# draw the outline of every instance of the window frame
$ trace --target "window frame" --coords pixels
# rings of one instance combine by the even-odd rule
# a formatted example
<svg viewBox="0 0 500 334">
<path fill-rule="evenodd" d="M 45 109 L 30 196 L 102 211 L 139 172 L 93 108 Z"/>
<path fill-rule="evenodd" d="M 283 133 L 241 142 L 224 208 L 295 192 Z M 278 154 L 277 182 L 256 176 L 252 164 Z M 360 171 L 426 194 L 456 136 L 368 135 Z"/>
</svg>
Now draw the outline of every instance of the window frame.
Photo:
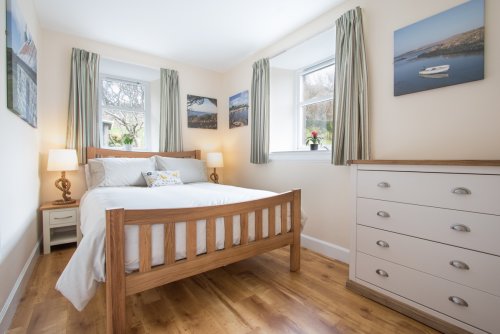
<svg viewBox="0 0 500 334">
<path fill-rule="evenodd" d="M 120 147 L 115 147 L 107 146 L 104 136 L 103 118 L 104 108 L 102 101 L 103 97 L 102 88 L 102 84 L 104 80 L 120 81 L 142 85 L 144 92 L 144 145 L 141 147 L 132 147 L 132 151 L 149 151 L 151 148 L 151 126 L 150 122 L 151 118 L 151 102 L 150 83 L 146 81 L 133 78 L 119 76 L 103 73 L 99 75 L 98 103 L 99 115 L 99 125 L 98 123 L 101 147 L 110 149 L 125 150 L 124 146 Z M 112 109 L 130 111 L 138 111 L 138 109 L 123 107 L 110 106 L 106 109 Z"/>
<path fill-rule="evenodd" d="M 306 75 L 323 69 L 330 66 L 333 66 L 335 71 L 335 57 L 332 56 L 311 65 L 305 67 L 296 71 L 295 82 L 295 111 L 294 115 L 295 119 L 294 132 L 296 143 L 295 142 L 296 151 L 305 151 L 309 149 L 302 139 L 306 136 L 303 132 L 303 107 L 317 103 L 325 102 L 331 100 L 333 104 L 334 96 L 332 93 L 331 97 L 317 97 L 303 101 L 302 98 L 302 78 Z M 322 145 L 319 149 L 321 151 L 331 151 L 331 145 Z"/>
</svg>

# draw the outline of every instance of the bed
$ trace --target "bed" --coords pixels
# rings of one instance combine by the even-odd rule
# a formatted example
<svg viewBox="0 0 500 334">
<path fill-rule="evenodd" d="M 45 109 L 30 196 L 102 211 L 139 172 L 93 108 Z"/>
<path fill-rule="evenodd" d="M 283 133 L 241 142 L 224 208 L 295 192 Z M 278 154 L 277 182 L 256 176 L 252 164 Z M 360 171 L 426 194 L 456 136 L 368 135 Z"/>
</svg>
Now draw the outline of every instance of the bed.
<svg viewBox="0 0 500 334">
<path fill-rule="evenodd" d="M 72 301 L 77 309 L 81 309 L 92 296 L 98 281 L 106 281 L 107 333 L 126 333 L 125 308 L 125 297 L 134 294 L 245 259 L 275 249 L 290 245 L 290 271 L 294 272 L 300 270 L 301 193 L 300 189 L 278 194 L 270 192 L 200 182 L 170 187 L 147 188 L 143 187 L 99 188 L 88 191 L 82 199 L 81 207 L 83 239 L 58 281 L 56 288 Z M 200 159 L 200 151 L 174 152 L 131 152 L 88 147 L 87 152 L 88 159 L 117 157 L 138 158 L 149 158 L 156 156 L 195 159 Z M 84 301 L 80 304 L 74 301 L 80 298 L 78 285 L 83 287 Z"/>
</svg>

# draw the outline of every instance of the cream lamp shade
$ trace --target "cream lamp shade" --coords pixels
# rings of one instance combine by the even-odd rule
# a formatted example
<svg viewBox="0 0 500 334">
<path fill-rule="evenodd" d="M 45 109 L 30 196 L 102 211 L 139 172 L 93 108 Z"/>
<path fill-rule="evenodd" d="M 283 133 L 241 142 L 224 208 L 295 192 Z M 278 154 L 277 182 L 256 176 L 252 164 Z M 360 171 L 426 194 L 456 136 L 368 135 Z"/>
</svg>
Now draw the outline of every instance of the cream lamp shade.
<svg viewBox="0 0 500 334">
<path fill-rule="evenodd" d="M 218 152 L 215 152 L 211 153 L 207 153 L 207 167 L 212 168 L 219 168 L 224 167 L 223 158 L 223 157 L 222 153 Z"/>
<path fill-rule="evenodd" d="M 50 149 L 49 152 L 47 170 L 50 171 L 67 171 L 78 170 L 78 162 L 76 150 L 70 149 Z"/>
</svg>

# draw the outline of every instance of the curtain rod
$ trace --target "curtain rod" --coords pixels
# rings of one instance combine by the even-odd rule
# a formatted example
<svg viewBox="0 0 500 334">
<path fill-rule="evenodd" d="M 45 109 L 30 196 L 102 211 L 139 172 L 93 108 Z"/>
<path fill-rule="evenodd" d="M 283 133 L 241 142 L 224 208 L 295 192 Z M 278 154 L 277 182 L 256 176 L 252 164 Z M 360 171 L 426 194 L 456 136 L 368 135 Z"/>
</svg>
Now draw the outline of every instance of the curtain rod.
<svg viewBox="0 0 500 334">
<path fill-rule="evenodd" d="M 271 56 L 267 57 L 270 60 L 278 56 L 299 45 L 303 43 L 309 39 L 313 38 L 331 29 L 335 29 L 335 25 L 333 25 L 320 31 L 304 39 L 299 42 L 295 43 L 294 45 L 284 49 L 276 53 Z"/>
</svg>

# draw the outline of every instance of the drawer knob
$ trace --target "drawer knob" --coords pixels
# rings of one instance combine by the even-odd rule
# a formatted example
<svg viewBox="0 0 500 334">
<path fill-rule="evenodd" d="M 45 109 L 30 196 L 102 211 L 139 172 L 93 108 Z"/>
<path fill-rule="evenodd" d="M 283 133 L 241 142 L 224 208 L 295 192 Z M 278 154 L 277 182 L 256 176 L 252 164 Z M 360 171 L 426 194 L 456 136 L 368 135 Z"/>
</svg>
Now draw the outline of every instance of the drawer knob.
<svg viewBox="0 0 500 334">
<path fill-rule="evenodd" d="M 377 216 L 387 218 L 391 217 L 390 216 L 390 214 L 388 212 L 382 211 L 378 211 L 377 214 Z"/>
<path fill-rule="evenodd" d="M 469 232 L 471 231 L 469 227 L 465 225 L 461 224 L 455 224 L 450 227 L 453 230 L 461 232 Z"/>
<path fill-rule="evenodd" d="M 389 277 L 389 274 L 385 271 L 381 269 L 377 269 L 375 272 L 380 276 L 385 277 Z"/>
<path fill-rule="evenodd" d="M 457 260 L 453 260 L 449 262 L 450 265 L 458 269 L 467 270 L 471 269 L 470 268 L 467 264 L 461 261 Z"/>
<path fill-rule="evenodd" d="M 377 184 L 378 187 L 383 188 L 389 188 L 390 186 L 390 184 L 386 182 L 381 182 Z"/>
<path fill-rule="evenodd" d="M 377 245 L 381 247 L 388 248 L 389 246 L 389 245 L 386 241 L 380 240 L 379 239 L 376 243 Z"/>
<path fill-rule="evenodd" d="M 471 193 L 472 192 L 468 189 L 463 187 L 457 187 L 452 190 L 452 193 L 460 195 L 470 195 Z"/>
<path fill-rule="evenodd" d="M 70 216 L 62 217 L 54 217 L 54 220 L 62 220 L 72 218 L 74 217 L 71 215 Z"/>
<path fill-rule="evenodd" d="M 460 306 L 467 307 L 468 307 L 468 303 L 463 299 L 459 297 L 455 296 L 450 296 L 448 299 L 455 304 Z"/>
</svg>

